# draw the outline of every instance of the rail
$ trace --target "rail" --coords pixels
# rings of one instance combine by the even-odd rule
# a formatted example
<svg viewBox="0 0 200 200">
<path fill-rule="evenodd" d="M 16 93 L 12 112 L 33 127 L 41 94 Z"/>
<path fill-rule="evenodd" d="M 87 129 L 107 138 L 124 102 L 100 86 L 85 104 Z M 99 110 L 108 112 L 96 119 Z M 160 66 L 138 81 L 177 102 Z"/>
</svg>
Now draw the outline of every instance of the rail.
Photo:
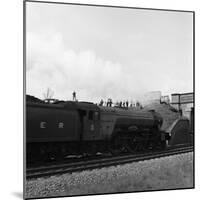
<svg viewBox="0 0 200 200">
<path fill-rule="evenodd" d="M 45 166 L 34 168 L 28 168 L 26 172 L 26 177 L 27 179 L 34 178 L 50 176 L 60 174 L 76 172 L 81 171 L 88 170 L 105 167 L 114 166 L 123 164 L 127 163 L 136 162 L 153 159 L 163 157 L 190 152 L 194 150 L 194 146 L 188 146 L 186 147 L 181 147 L 169 149 L 162 151 L 150 152 L 141 154 L 143 153 L 132 155 L 126 155 L 113 157 L 109 157 L 84 161 L 69 163 L 60 164 L 49 166 Z"/>
</svg>

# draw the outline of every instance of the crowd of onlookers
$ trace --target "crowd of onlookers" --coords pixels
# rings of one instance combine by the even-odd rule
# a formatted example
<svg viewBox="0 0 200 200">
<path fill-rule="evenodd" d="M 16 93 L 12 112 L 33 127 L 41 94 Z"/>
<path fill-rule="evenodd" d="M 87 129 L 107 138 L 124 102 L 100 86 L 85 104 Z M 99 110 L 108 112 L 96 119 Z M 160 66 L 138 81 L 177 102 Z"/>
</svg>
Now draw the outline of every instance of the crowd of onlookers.
<svg viewBox="0 0 200 200">
<path fill-rule="evenodd" d="M 115 107 L 126 108 L 133 107 L 138 108 L 142 108 L 142 104 L 141 106 L 140 102 L 136 101 L 134 104 L 133 101 L 129 102 L 128 100 L 120 101 L 113 102 L 111 98 L 108 98 L 107 101 L 102 99 L 100 101 L 97 105 L 102 106 L 111 107 Z M 72 94 L 73 101 L 77 101 L 76 94 L 75 90 Z"/>
<path fill-rule="evenodd" d="M 105 102 L 102 98 L 99 104 L 97 105 L 101 106 L 112 107 L 117 107 L 126 108 L 131 107 L 142 108 L 142 105 L 137 101 L 134 103 L 132 100 L 131 102 L 127 100 L 125 101 L 126 100 L 122 101 L 119 101 L 113 102 L 111 98 L 108 98 L 107 102 L 106 100 Z"/>
</svg>

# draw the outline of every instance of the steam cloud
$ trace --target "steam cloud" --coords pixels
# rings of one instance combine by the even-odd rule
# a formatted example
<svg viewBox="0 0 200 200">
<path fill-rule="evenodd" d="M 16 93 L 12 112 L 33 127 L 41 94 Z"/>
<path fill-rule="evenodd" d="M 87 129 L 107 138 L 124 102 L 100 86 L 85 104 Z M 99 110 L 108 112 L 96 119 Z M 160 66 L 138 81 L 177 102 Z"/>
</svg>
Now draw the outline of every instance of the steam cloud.
<svg viewBox="0 0 200 200">
<path fill-rule="evenodd" d="M 191 81 L 179 80 L 170 77 L 166 72 L 170 70 L 163 71 L 163 68 L 158 66 L 155 68 L 153 63 L 141 60 L 141 63 L 136 63 L 133 59 L 131 66 L 126 66 L 122 63 L 104 59 L 97 55 L 94 51 L 90 49 L 82 51 L 75 51 L 67 47 L 64 43 L 63 37 L 60 33 L 38 34 L 31 32 L 27 32 L 27 60 L 26 93 L 44 99 L 43 95 L 48 88 L 54 91 L 54 98 L 66 100 L 72 100 L 72 91 L 76 91 L 78 100 L 86 101 L 90 101 L 98 103 L 102 99 L 106 100 L 111 97 L 114 101 L 133 100 L 140 99 L 143 94 L 149 91 L 159 90 L 166 93 L 180 92 L 182 88 L 187 89 Z M 174 89 L 176 85 L 176 91 Z"/>
</svg>

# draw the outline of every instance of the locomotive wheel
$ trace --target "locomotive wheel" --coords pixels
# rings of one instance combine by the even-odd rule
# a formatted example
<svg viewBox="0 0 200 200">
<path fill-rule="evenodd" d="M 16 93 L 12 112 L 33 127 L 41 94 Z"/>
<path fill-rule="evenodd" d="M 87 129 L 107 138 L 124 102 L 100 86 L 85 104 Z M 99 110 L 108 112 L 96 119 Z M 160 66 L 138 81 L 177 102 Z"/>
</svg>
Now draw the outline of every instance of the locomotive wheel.
<svg viewBox="0 0 200 200">
<path fill-rule="evenodd" d="M 112 154 L 113 155 L 118 155 L 124 151 L 125 149 L 125 147 L 122 141 L 120 136 L 118 135 L 116 135 L 111 141 L 110 145 L 109 146 L 109 150 Z"/>
<path fill-rule="evenodd" d="M 126 147 L 129 152 L 131 153 L 135 153 L 139 151 L 140 151 L 141 146 L 142 145 L 137 142 L 132 143 L 134 142 L 127 142 L 127 143 Z"/>
<path fill-rule="evenodd" d="M 144 143 L 137 141 L 135 137 L 132 137 L 132 138 L 126 141 L 126 149 L 131 153 L 135 153 L 140 151 L 145 150 L 146 145 Z"/>
</svg>

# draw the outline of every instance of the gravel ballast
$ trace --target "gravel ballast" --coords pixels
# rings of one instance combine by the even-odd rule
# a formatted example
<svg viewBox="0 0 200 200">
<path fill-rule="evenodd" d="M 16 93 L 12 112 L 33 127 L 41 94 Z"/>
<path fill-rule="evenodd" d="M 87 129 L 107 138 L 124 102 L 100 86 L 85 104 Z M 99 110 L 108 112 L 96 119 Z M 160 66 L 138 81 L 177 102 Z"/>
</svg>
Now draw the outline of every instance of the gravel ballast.
<svg viewBox="0 0 200 200">
<path fill-rule="evenodd" d="M 127 192 L 150 190 L 172 189 L 179 188 L 193 188 L 193 152 L 183 154 L 145 161 L 110 167 L 99 169 L 90 170 L 81 172 L 75 172 L 71 174 L 66 174 L 29 180 L 26 183 L 26 198 L 46 197 L 61 196 L 65 196 L 108 193 Z"/>
</svg>

